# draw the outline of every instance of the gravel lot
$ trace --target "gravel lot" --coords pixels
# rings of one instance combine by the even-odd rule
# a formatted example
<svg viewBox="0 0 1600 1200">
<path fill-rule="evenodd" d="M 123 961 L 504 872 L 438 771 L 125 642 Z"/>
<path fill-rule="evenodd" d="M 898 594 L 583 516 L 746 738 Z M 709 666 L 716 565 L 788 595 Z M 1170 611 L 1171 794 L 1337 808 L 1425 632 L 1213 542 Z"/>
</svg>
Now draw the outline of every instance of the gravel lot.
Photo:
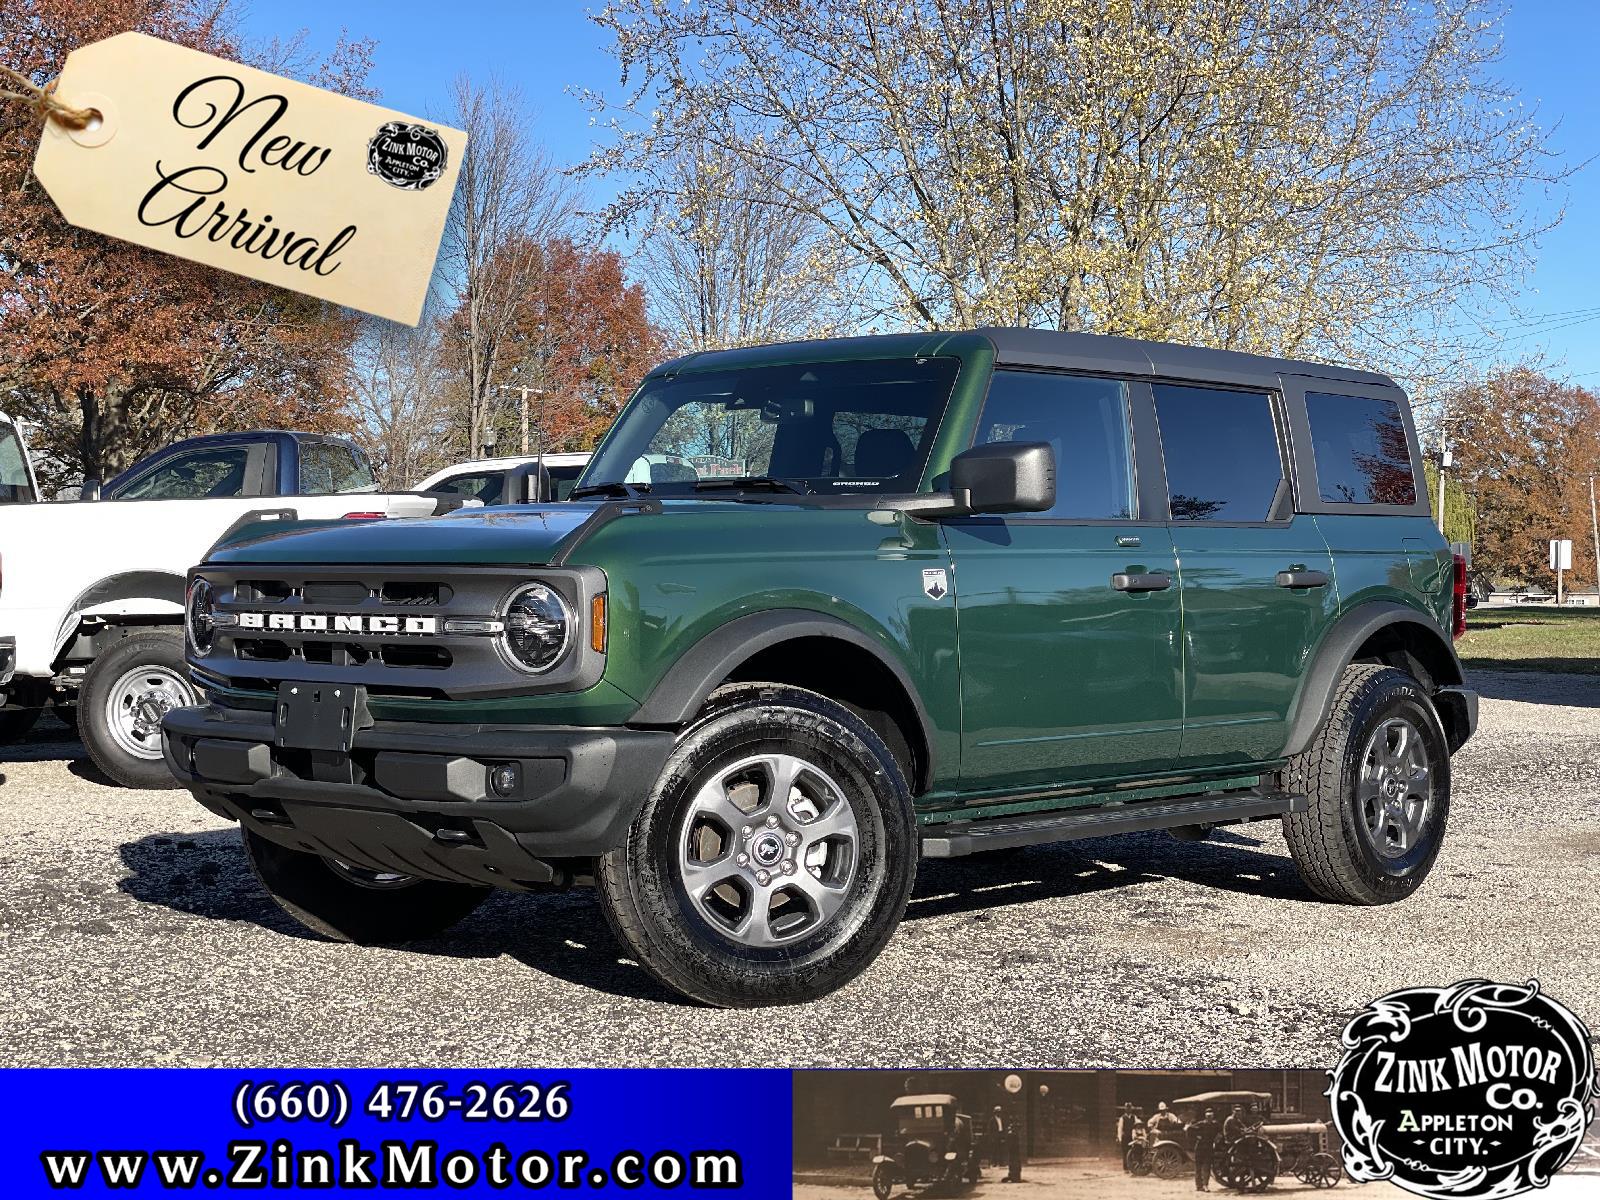
<svg viewBox="0 0 1600 1200">
<path fill-rule="evenodd" d="M 1150 834 L 1035 849 L 1003 859 L 925 863 L 908 919 L 878 964 L 846 991 L 804 1008 L 732 1014 L 678 1003 L 620 957 L 590 894 L 495 897 L 446 939 L 405 949 L 359 948 L 317 940 L 280 913 L 250 876 L 235 833 L 179 792 L 130 792 L 102 785 L 79 745 L 47 718 L 27 744 L 0 750 L 0 1065 L 453 1065 L 938 1066 L 1319 1066 L 1333 1062 L 1341 1024 L 1364 1001 L 1401 985 L 1482 977 L 1537 980 L 1600 1029 L 1600 956 L 1593 951 L 1600 913 L 1600 677 L 1484 672 L 1482 729 L 1456 761 L 1456 798 L 1445 856 L 1420 894 L 1402 906 L 1365 910 L 1316 903 L 1299 883 L 1275 824 L 1238 827 L 1199 845 Z"/>
</svg>

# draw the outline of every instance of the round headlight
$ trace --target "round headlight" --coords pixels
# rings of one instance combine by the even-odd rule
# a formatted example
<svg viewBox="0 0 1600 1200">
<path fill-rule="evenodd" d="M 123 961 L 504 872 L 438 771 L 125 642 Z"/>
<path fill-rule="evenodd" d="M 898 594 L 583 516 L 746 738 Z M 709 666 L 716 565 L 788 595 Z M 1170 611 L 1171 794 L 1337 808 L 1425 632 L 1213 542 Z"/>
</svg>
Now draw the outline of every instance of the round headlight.
<svg viewBox="0 0 1600 1200">
<path fill-rule="evenodd" d="M 196 578 L 190 585 L 187 599 L 186 626 L 190 646 L 197 655 L 206 655 L 212 648 L 216 631 L 214 590 L 204 578 Z"/>
<path fill-rule="evenodd" d="M 511 599 L 505 614 L 505 646 L 513 661 L 525 669 L 536 673 L 546 671 L 561 659 L 569 643 L 573 622 L 568 606 L 559 594 L 545 584 L 532 584 L 518 591 Z"/>
</svg>

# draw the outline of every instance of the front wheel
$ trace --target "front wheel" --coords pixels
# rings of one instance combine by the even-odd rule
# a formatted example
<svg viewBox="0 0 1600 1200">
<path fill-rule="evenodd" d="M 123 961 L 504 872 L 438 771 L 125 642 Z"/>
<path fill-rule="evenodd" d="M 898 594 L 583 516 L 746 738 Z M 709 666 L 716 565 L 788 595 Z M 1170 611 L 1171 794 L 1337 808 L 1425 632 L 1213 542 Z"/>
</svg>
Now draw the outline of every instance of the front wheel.
<svg viewBox="0 0 1600 1200">
<path fill-rule="evenodd" d="M 878 1163 L 874 1169 L 872 1179 L 872 1188 L 876 1200 L 889 1200 L 894 1190 L 895 1179 L 893 1170 L 889 1163 Z"/>
<path fill-rule="evenodd" d="M 1326 900 L 1365 905 L 1390 903 L 1410 896 L 1426 877 L 1439 853 L 1450 807 L 1450 762 L 1447 744 L 1431 699 L 1418 681 L 1400 670 L 1380 665 L 1352 664 L 1342 674 L 1327 719 L 1307 750 L 1293 758 L 1281 774 L 1284 789 L 1308 796 L 1308 810 L 1283 818 L 1288 847 L 1308 887 Z"/>
<path fill-rule="evenodd" d="M 180 629 L 163 627 L 130 634 L 95 659 L 85 678 L 79 695 L 78 718 L 79 733 L 94 764 L 113 781 L 125 787 L 151 789 L 179 787 L 162 758 L 161 719 L 171 709 L 198 705 L 199 699 L 184 662 L 184 637 Z"/>
<path fill-rule="evenodd" d="M 287 848 L 247 830 L 243 832 L 245 850 L 254 873 L 278 905 L 305 926 L 333 940 L 366 944 L 398 944 L 437 936 L 470 914 L 490 894 L 488 889 L 379 871 Z"/>
<path fill-rule="evenodd" d="M 1151 1169 L 1151 1163 L 1147 1145 L 1138 1142 L 1129 1144 L 1124 1155 L 1124 1168 L 1126 1172 L 1135 1176 L 1143 1176 L 1149 1174 Z"/>
<path fill-rule="evenodd" d="M 794 1003 L 822 997 L 855 977 L 879 954 L 901 919 L 915 879 L 917 842 L 909 790 L 895 758 L 877 734 L 846 708 L 816 693 L 782 685 L 742 684 L 719 689 L 698 721 L 685 732 L 622 844 L 598 860 L 597 882 L 604 910 L 616 935 L 646 971 L 668 987 L 704 1003 L 731 1008 Z"/>
</svg>

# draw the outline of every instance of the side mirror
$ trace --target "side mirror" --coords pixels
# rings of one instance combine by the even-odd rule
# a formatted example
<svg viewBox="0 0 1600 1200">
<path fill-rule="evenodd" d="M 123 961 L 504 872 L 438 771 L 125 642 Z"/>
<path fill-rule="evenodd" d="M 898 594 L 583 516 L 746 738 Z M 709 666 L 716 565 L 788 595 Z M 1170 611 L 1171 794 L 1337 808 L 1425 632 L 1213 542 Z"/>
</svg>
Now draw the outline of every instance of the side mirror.
<svg viewBox="0 0 1600 1200">
<path fill-rule="evenodd" d="M 1049 443 L 996 442 L 972 448 L 954 457 L 949 471 L 949 489 L 957 503 L 972 513 L 1040 512 L 1054 507 L 1056 493 L 1054 453 Z"/>
<path fill-rule="evenodd" d="M 86 501 L 96 501 L 101 499 L 101 481 L 96 478 L 85 478 L 80 488 L 78 499 Z"/>
</svg>

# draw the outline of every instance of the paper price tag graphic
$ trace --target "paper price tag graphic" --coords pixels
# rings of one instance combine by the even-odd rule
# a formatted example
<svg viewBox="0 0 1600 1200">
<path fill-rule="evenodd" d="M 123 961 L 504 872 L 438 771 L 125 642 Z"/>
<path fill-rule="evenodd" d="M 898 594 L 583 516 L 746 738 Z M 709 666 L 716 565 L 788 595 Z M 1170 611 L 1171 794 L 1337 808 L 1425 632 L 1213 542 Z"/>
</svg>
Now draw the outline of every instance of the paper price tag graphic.
<svg viewBox="0 0 1600 1200">
<path fill-rule="evenodd" d="M 70 224 L 414 326 L 420 315 L 468 137 L 459 131 L 139 34 L 126 33 L 72 52 L 55 93 L 68 103 L 98 111 L 100 119 L 83 130 L 46 120 L 33 171 Z"/>
</svg>

